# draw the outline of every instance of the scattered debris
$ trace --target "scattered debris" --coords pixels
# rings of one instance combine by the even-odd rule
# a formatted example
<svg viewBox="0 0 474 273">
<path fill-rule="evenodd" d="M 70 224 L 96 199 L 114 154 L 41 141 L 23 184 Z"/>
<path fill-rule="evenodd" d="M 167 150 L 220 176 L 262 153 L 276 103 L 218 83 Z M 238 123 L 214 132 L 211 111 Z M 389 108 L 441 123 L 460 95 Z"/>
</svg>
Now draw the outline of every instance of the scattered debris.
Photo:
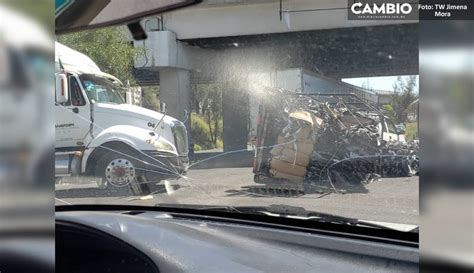
<svg viewBox="0 0 474 273">
<path fill-rule="evenodd" d="M 400 141 L 384 141 L 380 133 L 384 116 L 372 106 L 356 107 L 347 103 L 342 99 L 334 96 L 332 104 L 318 100 L 306 95 L 288 95 L 282 93 L 280 101 L 283 105 L 274 103 L 272 108 L 268 110 L 270 114 L 272 132 L 277 134 L 276 144 L 266 155 L 256 176 L 256 182 L 267 183 L 261 175 L 278 180 L 299 183 L 308 183 L 312 185 L 321 185 L 329 183 L 332 189 L 336 191 L 342 185 L 366 185 L 384 177 L 399 177 L 412 176 L 418 174 L 419 168 L 419 147 L 417 141 L 404 142 Z"/>
<path fill-rule="evenodd" d="M 154 196 L 152 195 L 144 195 L 146 196 L 141 196 L 128 198 L 128 201 L 145 200 L 149 200 L 154 199 Z"/>
<path fill-rule="evenodd" d="M 165 180 L 164 182 L 165 188 L 167 194 L 170 195 L 174 194 L 180 187 L 180 185 L 176 183 L 170 182 L 169 180 Z"/>
</svg>

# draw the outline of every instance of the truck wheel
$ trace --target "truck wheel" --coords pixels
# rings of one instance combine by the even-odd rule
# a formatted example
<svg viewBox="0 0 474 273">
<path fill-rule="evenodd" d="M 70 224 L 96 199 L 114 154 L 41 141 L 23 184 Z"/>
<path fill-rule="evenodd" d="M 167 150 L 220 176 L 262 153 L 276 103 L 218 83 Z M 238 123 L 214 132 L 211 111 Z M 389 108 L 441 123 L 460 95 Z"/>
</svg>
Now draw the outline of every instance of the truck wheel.
<svg viewBox="0 0 474 273">
<path fill-rule="evenodd" d="M 114 189 L 120 191 L 125 190 L 129 190 L 132 195 L 139 195 L 148 194 L 149 190 L 146 184 L 146 179 L 143 172 L 136 169 L 136 160 L 119 153 L 108 152 L 99 159 L 95 172 L 95 176 L 99 178 L 99 188 L 104 189 Z"/>
</svg>

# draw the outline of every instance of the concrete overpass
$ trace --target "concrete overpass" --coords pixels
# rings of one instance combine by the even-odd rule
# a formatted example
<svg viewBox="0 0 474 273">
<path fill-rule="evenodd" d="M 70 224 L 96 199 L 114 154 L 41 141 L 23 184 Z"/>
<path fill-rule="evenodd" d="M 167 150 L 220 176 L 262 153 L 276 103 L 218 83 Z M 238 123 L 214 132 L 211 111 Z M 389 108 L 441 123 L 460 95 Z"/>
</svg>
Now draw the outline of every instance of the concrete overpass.
<svg viewBox="0 0 474 273">
<path fill-rule="evenodd" d="M 182 40 L 234 36 L 238 36 L 305 31 L 328 29 L 347 28 L 406 23 L 417 23 L 417 21 L 364 21 L 347 19 L 347 0 L 282 0 L 280 6 L 280 0 L 205 0 L 200 4 L 161 15 L 164 29 L 171 30 L 177 33 L 177 39 Z M 280 20 L 280 10 L 282 15 Z"/>
<path fill-rule="evenodd" d="M 191 85 L 197 83 L 221 82 L 227 85 L 224 94 L 224 142 L 225 150 L 232 150 L 246 147 L 247 136 L 245 131 L 247 127 L 245 113 L 248 88 L 248 76 L 253 73 L 299 67 L 336 79 L 354 77 L 418 74 L 418 58 L 417 23 L 405 21 L 400 22 L 386 21 L 347 21 L 347 1 L 327 1 L 287 0 L 281 1 L 259 0 L 208 0 L 198 5 L 144 20 L 142 24 L 150 37 L 143 43 L 138 41 L 134 46 L 146 48 L 146 55 L 135 63 L 137 78 L 141 84 L 160 84 L 160 99 L 168 104 L 171 115 L 183 118 L 184 109 L 190 109 L 190 99 Z"/>
<path fill-rule="evenodd" d="M 417 36 L 418 24 L 406 24 L 402 25 L 396 25 L 374 26 L 325 30 L 319 30 L 271 34 L 192 39 L 179 41 L 184 44 L 210 50 L 225 52 L 223 55 L 240 50 L 259 49 L 263 52 L 271 51 L 271 62 L 274 69 L 282 69 L 298 67 L 317 72 L 336 79 L 357 77 L 405 75 L 418 74 L 418 40 L 413 38 Z M 204 73 L 201 69 L 192 71 L 192 82 L 197 83 L 216 82 L 216 75 L 207 68 Z M 140 82 L 147 84 L 158 84 L 159 80 L 154 70 L 143 68 L 137 74 Z M 201 63 L 194 66 L 202 67 Z"/>
</svg>

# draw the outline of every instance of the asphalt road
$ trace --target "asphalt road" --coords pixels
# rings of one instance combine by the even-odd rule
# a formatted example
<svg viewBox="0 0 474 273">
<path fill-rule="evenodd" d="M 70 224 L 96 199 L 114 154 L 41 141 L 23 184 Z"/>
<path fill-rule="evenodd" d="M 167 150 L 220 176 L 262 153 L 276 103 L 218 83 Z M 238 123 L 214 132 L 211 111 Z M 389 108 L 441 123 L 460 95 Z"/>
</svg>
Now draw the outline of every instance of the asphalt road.
<svg viewBox="0 0 474 273">
<path fill-rule="evenodd" d="M 56 205 L 75 204 L 119 204 L 142 205 L 154 205 L 158 203 L 218 205 L 237 206 L 258 206 L 276 204 L 283 204 L 303 207 L 308 210 L 320 211 L 367 220 L 418 225 L 419 220 L 418 197 L 418 177 L 390 178 L 383 178 L 370 184 L 350 189 L 346 194 L 336 193 L 328 193 L 319 189 L 303 195 L 281 196 L 266 192 L 253 189 L 256 185 L 253 181 L 253 174 L 251 168 L 221 168 L 215 169 L 189 170 L 187 178 L 176 181 L 170 181 L 169 184 L 177 185 L 180 189 L 166 191 L 164 187 L 162 191 L 149 196 L 131 196 L 124 191 L 100 190 L 91 179 L 83 179 L 79 181 L 64 181 L 56 185 Z"/>
</svg>

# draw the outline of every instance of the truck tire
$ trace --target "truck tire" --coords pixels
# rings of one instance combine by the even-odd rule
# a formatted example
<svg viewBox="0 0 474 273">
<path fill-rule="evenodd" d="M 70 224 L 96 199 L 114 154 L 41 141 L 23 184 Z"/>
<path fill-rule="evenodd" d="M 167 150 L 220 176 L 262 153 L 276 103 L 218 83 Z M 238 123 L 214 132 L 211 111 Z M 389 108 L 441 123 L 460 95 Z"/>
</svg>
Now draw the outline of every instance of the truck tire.
<svg viewBox="0 0 474 273">
<path fill-rule="evenodd" d="M 98 160 L 95 170 L 95 176 L 102 180 L 98 184 L 101 189 L 115 190 L 120 192 L 124 191 L 128 191 L 133 195 L 145 195 L 151 193 L 146 183 L 146 178 L 144 172 L 136 169 L 137 163 L 136 156 L 128 156 L 123 152 L 119 153 L 108 151 Z M 126 154 L 130 154 L 128 151 Z"/>
</svg>

